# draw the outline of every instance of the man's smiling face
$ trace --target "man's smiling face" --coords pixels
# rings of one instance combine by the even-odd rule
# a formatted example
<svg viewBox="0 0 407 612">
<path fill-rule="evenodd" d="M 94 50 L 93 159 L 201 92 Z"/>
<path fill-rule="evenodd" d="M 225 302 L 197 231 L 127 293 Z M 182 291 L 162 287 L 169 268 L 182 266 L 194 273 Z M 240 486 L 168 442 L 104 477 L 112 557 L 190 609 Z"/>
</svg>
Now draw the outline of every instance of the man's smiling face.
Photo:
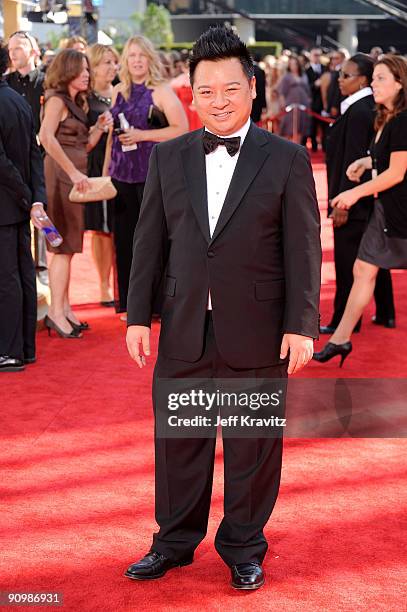
<svg viewBox="0 0 407 612">
<path fill-rule="evenodd" d="M 221 136 L 226 136 L 239 130 L 246 122 L 250 115 L 252 107 L 252 101 L 256 96 L 255 81 L 254 77 L 249 81 L 238 58 L 229 58 L 217 61 L 201 61 L 195 69 L 193 86 L 194 104 L 201 121 L 209 131 Z"/>
</svg>

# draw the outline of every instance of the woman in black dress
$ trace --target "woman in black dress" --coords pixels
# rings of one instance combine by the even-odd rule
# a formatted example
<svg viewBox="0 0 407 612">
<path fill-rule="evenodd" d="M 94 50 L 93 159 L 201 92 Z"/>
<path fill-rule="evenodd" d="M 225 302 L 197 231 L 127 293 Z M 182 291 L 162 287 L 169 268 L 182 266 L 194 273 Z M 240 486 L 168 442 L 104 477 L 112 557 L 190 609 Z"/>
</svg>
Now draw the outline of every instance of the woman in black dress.
<svg viewBox="0 0 407 612">
<path fill-rule="evenodd" d="M 108 127 L 113 87 L 112 82 L 117 74 L 117 59 L 115 51 L 111 47 L 96 43 L 88 49 L 87 53 L 92 70 L 92 91 L 88 99 L 89 109 L 88 117 L 91 126 L 96 125 L 97 118 L 105 112 L 106 119 L 103 133 L 98 143 L 88 156 L 88 177 L 94 177 L 101 176 L 105 154 Z M 103 306 L 113 306 L 114 304 L 109 284 L 113 258 L 113 245 L 112 241 L 114 202 L 105 200 L 100 202 L 88 203 L 85 208 L 85 230 L 93 230 L 92 243 L 92 250 L 100 281 L 100 301 Z"/>
<path fill-rule="evenodd" d="M 357 160 L 350 165 L 347 172 L 350 179 L 358 182 L 366 170 L 373 170 L 373 179 L 341 193 L 333 199 L 332 206 L 342 210 L 348 210 L 361 198 L 375 194 L 374 211 L 360 245 L 354 268 L 354 281 L 344 314 L 336 330 L 323 350 L 314 354 L 314 360 L 325 362 L 337 355 L 341 355 L 341 365 L 352 349 L 350 339 L 355 326 L 372 296 L 379 268 L 391 269 L 396 268 L 407 269 L 407 61 L 400 56 L 386 55 L 375 65 L 372 84 L 373 93 L 378 111 L 375 125 L 376 133 L 371 149 L 371 156 Z"/>
<path fill-rule="evenodd" d="M 354 186 L 346 173 L 350 164 L 364 156 L 368 151 L 374 135 L 375 103 L 372 90 L 370 86 L 373 77 L 374 61 L 370 56 L 359 52 L 344 63 L 340 72 L 338 81 L 341 94 L 345 97 L 340 104 L 341 114 L 328 128 L 326 134 L 326 161 L 328 184 L 328 216 L 333 219 L 334 253 L 336 288 L 334 303 L 334 311 L 328 325 L 320 327 L 320 334 L 333 334 L 343 315 L 353 282 L 353 268 L 361 241 L 369 219 L 373 211 L 373 196 L 362 198 L 349 211 L 331 207 L 330 203 L 338 194 Z M 390 271 L 381 269 L 378 274 L 375 289 L 376 311 L 375 323 L 394 327 L 395 315 Z M 371 171 L 364 173 L 360 181 L 365 182 L 371 179 Z M 354 330 L 360 329 L 360 320 Z"/>
</svg>

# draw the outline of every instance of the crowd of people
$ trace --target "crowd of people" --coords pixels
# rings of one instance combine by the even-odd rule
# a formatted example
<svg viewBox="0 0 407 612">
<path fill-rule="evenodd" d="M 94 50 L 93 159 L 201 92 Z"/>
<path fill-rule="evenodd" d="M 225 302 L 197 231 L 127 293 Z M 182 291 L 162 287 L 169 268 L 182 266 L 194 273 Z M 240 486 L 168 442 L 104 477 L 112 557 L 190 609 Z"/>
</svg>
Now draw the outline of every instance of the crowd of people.
<svg viewBox="0 0 407 612">
<path fill-rule="evenodd" d="M 88 322 L 79 320 L 69 302 L 70 271 L 73 254 L 82 252 L 84 231 L 92 231 L 92 251 L 100 283 L 100 302 L 103 307 L 114 307 L 125 322 L 134 232 L 137 225 L 153 144 L 166 141 L 203 126 L 194 106 L 189 78 L 189 51 L 159 52 L 145 36 L 133 36 L 125 43 L 121 56 L 113 46 L 97 44 L 90 46 L 79 36 L 62 41 L 60 50 L 42 49 L 30 34 L 19 30 L 1 45 L 3 85 L 25 98 L 32 110 L 32 125 L 16 116 L 15 139 L 28 135 L 26 159 L 15 160 L 5 147 L 6 132 L 1 132 L 0 189 L 10 197 L 7 172 L 10 164 L 24 179 L 30 192 L 19 204 L 18 223 L 23 223 L 26 249 L 30 217 L 34 226 L 34 263 L 38 281 L 50 287 L 50 306 L 44 325 L 64 339 L 79 339 L 89 327 Z M 403 241 L 399 247 L 399 257 L 377 258 L 372 238 L 366 238 L 366 226 L 372 227 L 372 210 L 379 235 L 404 240 L 407 236 L 401 201 L 406 195 L 403 169 L 406 135 L 406 60 L 396 53 L 386 54 L 377 46 L 368 54 L 359 53 L 351 57 L 345 48 L 325 52 L 317 47 L 297 53 L 285 49 L 280 56 L 255 57 L 256 96 L 250 117 L 256 123 L 285 138 L 326 152 L 329 193 L 329 213 L 333 220 L 337 288 L 331 322 L 320 327 L 320 333 L 335 334 L 325 350 L 314 357 L 322 361 L 338 353 L 346 356 L 351 351 L 350 332 L 360 330 L 362 310 L 373 289 L 376 300 L 375 323 L 395 327 L 395 314 L 390 271 L 391 267 L 407 267 Z M 1 292 L 6 292 L 4 326 L 0 331 L 0 370 L 18 370 L 35 360 L 32 317 L 25 305 L 34 303 L 35 286 L 31 277 L 31 266 L 26 266 L 26 275 L 15 273 L 12 281 L 2 283 Z M 83 194 L 90 188 L 89 177 L 110 176 L 117 193 L 114 199 L 75 205 L 68 197 L 73 186 Z M 46 243 L 41 229 L 47 213 L 64 239 L 58 247 Z M 376 81 L 376 89 L 386 77 L 399 85 L 383 103 L 376 95 L 372 81 Z M 355 181 L 361 181 L 357 199 L 338 197 L 341 193 L 352 188 Z M 371 174 L 388 172 L 395 180 L 385 183 Z M 16 221 L 14 214 L 0 222 L 2 230 Z M 16 303 L 25 304 L 11 325 Z M 42 156 L 46 187 L 39 176 Z M 377 196 L 385 184 L 386 193 L 377 205 Z M 53 254 L 48 268 L 46 248 Z M 368 151 L 374 151 L 373 172 Z M 348 304 L 350 294 L 359 305 Z M 397 208 L 397 213 L 387 213 L 389 206 Z M 12 125 L 12 116 L 1 118 Z M 384 72 L 380 78 L 373 73 L 377 70 Z M 375 103 L 380 110 L 375 120 Z M 113 270 L 114 287 L 109 286 Z M 32 199 L 38 188 L 41 196 Z M 161 308 L 157 298 L 156 313 Z"/>
</svg>

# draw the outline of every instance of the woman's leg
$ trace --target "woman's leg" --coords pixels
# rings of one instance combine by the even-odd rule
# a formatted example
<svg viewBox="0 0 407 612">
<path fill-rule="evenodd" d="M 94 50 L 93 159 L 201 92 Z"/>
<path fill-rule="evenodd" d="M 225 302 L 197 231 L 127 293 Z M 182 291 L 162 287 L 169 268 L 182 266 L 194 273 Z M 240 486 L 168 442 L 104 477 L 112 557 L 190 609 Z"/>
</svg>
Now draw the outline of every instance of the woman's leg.
<svg viewBox="0 0 407 612">
<path fill-rule="evenodd" d="M 357 258 L 355 262 L 353 270 L 354 276 L 354 281 L 346 306 L 343 316 L 334 334 L 329 340 L 335 344 L 341 344 L 350 340 L 352 333 L 364 310 L 372 298 L 374 291 L 375 283 L 378 271 L 378 267 Z"/>
<path fill-rule="evenodd" d="M 54 254 L 49 269 L 49 278 L 51 297 L 51 303 L 49 309 L 49 316 L 61 330 L 67 333 L 71 332 L 72 328 L 66 319 L 66 302 L 69 286 L 70 270 L 72 255 L 68 254 Z"/>
<path fill-rule="evenodd" d="M 113 246 L 111 234 L 98 232 L 94 232 L 92 238 L 92 251 L 96 267 L 99 275 L 100 283 L 100 301 L 104 301 L 107 302 L 112 300 L 112 295 L 110 289 L 109 283 L 113 257 Z"/>
</svg>

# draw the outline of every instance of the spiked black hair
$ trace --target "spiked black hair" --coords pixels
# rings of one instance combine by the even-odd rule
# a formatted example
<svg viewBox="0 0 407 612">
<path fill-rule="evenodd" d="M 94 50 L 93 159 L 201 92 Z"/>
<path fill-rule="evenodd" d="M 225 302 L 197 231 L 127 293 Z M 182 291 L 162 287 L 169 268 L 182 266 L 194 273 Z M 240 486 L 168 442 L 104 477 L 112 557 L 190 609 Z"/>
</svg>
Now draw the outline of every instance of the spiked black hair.
<svg viewBox="0 0 407 612">
<path fill-rule="evenodd" d="M 232 58 L 237 58 L 240 62 L 247 79 L 250 81 L 254 75 L 253 60 L 244 42 L 230 29 L 223 26 L 217 26 L 210 28 L 200 36 L 193 47 L 189 65 L 190 77 L 191 85 L 193 85 L 194 75 L 197 65 L 202 61 L 217 61 Z"/>
</svg>

